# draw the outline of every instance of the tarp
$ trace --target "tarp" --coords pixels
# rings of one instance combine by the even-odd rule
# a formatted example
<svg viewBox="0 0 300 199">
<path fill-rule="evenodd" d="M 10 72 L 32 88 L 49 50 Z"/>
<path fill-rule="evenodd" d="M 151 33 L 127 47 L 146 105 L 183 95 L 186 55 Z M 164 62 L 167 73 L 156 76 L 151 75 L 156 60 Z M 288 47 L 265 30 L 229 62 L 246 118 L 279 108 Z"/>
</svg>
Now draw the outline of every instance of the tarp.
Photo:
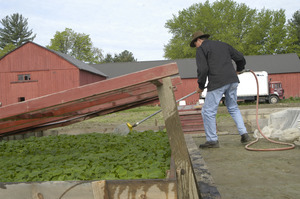
<svg viewBox="0 0 300 199">
<path fill-rule="evenodd" d="M 268 125 L 266 126 L 262 129 L 262 133 L 266 136 L 272 138 L 277 138 L 282 141 L 290 141 L 299 140 L 300 138 L 300 108 L 295 108 L 297 109 L 288 109 L 270 114 L 269 120 L 268 121 Z M 254 137 L 258 137 L 262 138 L 263 137 L 259 134 L 258 130 L 255 130 L 254 135 Z"/>
</svg>

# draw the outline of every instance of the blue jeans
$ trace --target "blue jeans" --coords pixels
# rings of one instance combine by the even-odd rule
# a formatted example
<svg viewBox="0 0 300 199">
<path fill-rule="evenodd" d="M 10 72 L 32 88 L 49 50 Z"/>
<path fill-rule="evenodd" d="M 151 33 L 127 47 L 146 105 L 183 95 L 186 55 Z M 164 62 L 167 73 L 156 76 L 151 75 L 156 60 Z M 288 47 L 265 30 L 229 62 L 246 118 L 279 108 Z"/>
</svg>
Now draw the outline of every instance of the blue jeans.
<svg viewBox="0 0 300 199">
<path fill-rule="evenodd" d="M 238 83 L 231 83 L 219 88 L 212 91 L 207 92 L 205 101 L 202 110 L 202 117 L 203 119 L 205 132 L 207 141 L 217 141 L 218 139 L 216 128 L 216 118 L 217 110 L 221 99 L 224 93 L 225 97 L 225 101 L 228 111 L 235 122 L 237 128 L 240 135 L 247 133 L 246 127 L 245 127 L 243 119 L 237 104 L 237 91 Z"/>
</svg>

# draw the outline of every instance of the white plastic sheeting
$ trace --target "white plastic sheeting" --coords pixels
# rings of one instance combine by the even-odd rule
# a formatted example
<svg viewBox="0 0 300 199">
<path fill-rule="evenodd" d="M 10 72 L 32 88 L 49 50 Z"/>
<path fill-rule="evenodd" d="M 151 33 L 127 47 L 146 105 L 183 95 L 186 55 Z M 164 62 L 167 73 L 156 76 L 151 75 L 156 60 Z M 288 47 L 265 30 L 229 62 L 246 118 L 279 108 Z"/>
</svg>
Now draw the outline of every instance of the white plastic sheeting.
<svg viewBox="0 0 300 199">
<path fill-rule="evenodd" d="M 297 109 L 289 109 L 274 113 L 270 114 L 269 120 L 268 121 L 268 125 L 263 128 L 262 132 L 266 137 L 278 139 L 281 141 L 294 141 L 298 143 L 300 140 L 300 108 L 295 108 Z M 262 138 L 262 136 L 257 129 L 256 129 L 254 133 L 254 137 L 257 138 L 257 137 Z"/>
</svg>

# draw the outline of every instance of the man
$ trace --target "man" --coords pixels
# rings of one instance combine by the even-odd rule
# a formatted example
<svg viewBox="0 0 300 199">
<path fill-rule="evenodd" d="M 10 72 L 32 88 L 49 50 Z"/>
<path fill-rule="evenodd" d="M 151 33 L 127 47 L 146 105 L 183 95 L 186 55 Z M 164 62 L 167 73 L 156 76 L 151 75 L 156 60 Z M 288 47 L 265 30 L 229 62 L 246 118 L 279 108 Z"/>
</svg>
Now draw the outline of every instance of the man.
<svg viewBox="0 0 300 199">
<path fill-rule="evenodd" d="M 205 102 L 202 108 L 202 115 L 204 123 L 204 127 L 207 141 L 199 146 L 201 148 L 219 148 L 219 143 L 216 131 L 216 116 L 219 103 L 224 93 L 225 97 L 225 103 L 230 114 L 237 126 L 238 131 L 241 136 L 241 142 L 245 143 L 251 140 L 245 127 L 240 111 L 237 104 L 237 88 L 239 81 L 237 74 L 242 71 L 245 67 L 246 62 L 242 53 L 241 53 L 228 44 L 223 42 L 208 40 L 210 35 L 204 33 L 200 31 L 194 33 L 190 45 L 197 48 L 196 57 L 198 80 L 198 93 L 201 95 L 208 77 L 207 93 Z M 236 63 L 236 71 L 233 67 L 232 60 Z"/>
</svg>

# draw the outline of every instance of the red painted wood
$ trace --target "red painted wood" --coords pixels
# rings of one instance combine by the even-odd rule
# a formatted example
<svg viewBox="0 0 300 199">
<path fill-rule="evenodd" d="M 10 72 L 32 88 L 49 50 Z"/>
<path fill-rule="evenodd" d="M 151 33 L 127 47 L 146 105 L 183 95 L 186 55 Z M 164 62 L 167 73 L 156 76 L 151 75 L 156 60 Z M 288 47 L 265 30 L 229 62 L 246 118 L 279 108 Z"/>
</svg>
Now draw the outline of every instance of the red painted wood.
<svg viewBox="0 0 300 199">
<path fill-rule="evenodd" d="M 19 102 L 17 98 L 23 97 L 27 100 L 49 94 L 58 92 L 64 90 L 66 90 L 105 79 L 106 77 L 80 70 L 75 66 L 61 57 L 45 48 L 33 43 L 29 42 L 18 48 L 4 57 L 0 59 L 0 101 L 3 106 Z M 31 81 L 23 82 L 22 83 L 18 82 L 18 75 L 22 74 L 30 74 Z"/>
<path fill-rule="evenodd" d="M 188 105 L 186 106 L 179 106 L 179 115 L 181 123 L 182 128 L 184 133 L 193 134 L 201 133 L 205 133 L 204 128 L 203 121 L 201 113 L 201 109 L 197 109 L 192 105 Z"/>
<path fill-rule="evenodd" d="M 100 76 L 90 73 L 86 71 L 82 71 L 82 69 L 79 74 L 79 86 L 81 86 L 92 83 L 99 81 L 105 80 L 106 78 L 107 77 L 101 76 Z"/>
<path fill-rule="evenodd" d="M 273 82 L 274 81 L 281 81 L 283 89 L 284 89 L 284 94 L 285 98 L 296 97 L 300 97 L 300 73 L 290 73 L 286 74 L 269 74 L 269 78 L 271 78 Z"/>
<path fill-rule="evenodd" d="M 6 122 L 0 123 L 0 133 L 10 132 L 18 130 L 25 130 L 28 128 L 34 128 L 43 124 L 56 121 L 75 118 L 79 115 L 84 115 L 88 116 L 89 114 L 97 112 L 97 115 L 101 115 L 120 110 L 131 107 L 131 104 L 137 105 L 138 104 L 142 104 L 151 100 L 157 100 L 157 91 L 155 86 L 151 84 L 146 84 L 144 85 L 139 85 L 144 89 L 140 89 L 140 92 L 135 91 L 131 93 L 130 88 L 127 89 L 128 93 L 123 91 L 119 91 L 118 93 L 107 93 L 100 95 L 92 96 L 83 100 L 75 101 L 58 105 L 53 107 L 47 107 L 42 110 L 33 111 L 28 113 L 21 114 L 13 117 L 5 118 Z"/>
<path fill-rule="evenodd" d="M 198 86 L 197 81 L 197 79 L 189 78 L 191 79 L 182 79 L 182 84 L 181 84 L 177 86 L 177 90 L 174 94 L 176 99 L 179 99 L 186 95 L 195 91 L 195 89 L 196 91 Z M 196 94 L 184 99 L 186 101 L 186 105 L 194 105 L 198 102 L 199 98 L 199 94 Z"/>
</svg>

